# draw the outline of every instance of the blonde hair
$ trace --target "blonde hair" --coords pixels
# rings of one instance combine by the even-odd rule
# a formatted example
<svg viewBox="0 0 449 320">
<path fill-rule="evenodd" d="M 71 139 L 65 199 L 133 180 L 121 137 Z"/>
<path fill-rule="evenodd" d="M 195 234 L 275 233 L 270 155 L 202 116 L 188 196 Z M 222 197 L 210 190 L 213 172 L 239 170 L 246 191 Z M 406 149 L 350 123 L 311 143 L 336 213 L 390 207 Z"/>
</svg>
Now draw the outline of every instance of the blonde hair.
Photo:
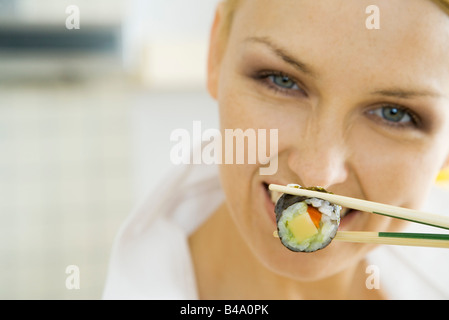
<svg viewBox="0 0 449 320">
<path fill-rule="evenodd" d="M 441 6 L 444 11 L 449 14 L 449 0 L 431 0 L 435 2 L 440 6 Z"/>
<path fill-rule="evenodd" d="M 219 31 L 219 42 L 221 47 L 219 52 L 223 53 L 224 49 L 226 46 L 232 25 L 235 12 L 240 4 L 241 0 L 224 0 L 220 3 L 223 5 L 222 12 L 222 18 L 221 25 Z"/>
</svg>

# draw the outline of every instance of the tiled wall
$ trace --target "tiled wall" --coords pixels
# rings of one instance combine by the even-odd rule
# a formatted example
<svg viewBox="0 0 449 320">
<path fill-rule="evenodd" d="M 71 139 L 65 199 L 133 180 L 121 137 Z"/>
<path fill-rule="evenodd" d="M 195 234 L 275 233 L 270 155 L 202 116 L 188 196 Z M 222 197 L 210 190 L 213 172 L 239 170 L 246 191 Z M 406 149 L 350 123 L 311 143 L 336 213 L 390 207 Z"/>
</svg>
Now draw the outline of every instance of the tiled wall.
<svg viewBox="0 0 449 320">
<path fill-rule="evenodd" d="M 0 299 L 45 299 L 100 298 L 105 274 L 105 268 L 112 240 L 120 223 L 128 213 L 132 204 L 130 122 L 129 122 L 126 86 L 122 83 L 66 83 L 50 82 L 15 85 L 1 85 L 0 91 Z M 68 290 L 64 282 L 68 276 L 65 272 L 68 265 L 78 265 L 80 272 L 80 290 Z"/>
<path fill-rule="evenodd" d="M 215 104 L 205 91 L 177 93 L 172 92 L 160 93 L 140 91 L 126 80 L 102 79 L 83 83 L 40 82 L 0 85 L 0 299 L 101 299 L 112 243 L 120 225 L 140 200 L 161 183 L 170 165 L 170 132 L 178 128 L 192 129 L 192 120 L 202 120 L 204 129 L 217 127 L 217 110 Z M 66 289 L 66 279 L 74 274 L 66 274 L 66 268 L 71 265 L 79 266 L 80 289 Z"/>
</svg>

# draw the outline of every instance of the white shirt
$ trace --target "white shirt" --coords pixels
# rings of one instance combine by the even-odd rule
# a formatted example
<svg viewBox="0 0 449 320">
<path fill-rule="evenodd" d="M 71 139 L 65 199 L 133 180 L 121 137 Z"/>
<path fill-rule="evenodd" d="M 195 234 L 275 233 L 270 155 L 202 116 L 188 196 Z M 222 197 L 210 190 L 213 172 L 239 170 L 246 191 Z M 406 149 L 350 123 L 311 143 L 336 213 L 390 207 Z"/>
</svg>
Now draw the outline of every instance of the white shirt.
<svg viewBox="0 0 449 320">
<path fill-rule="evenodd" d="M 190 234 L 225 200 L 218 176 L 218 168 L 214 165 L 185 165 L 176 168 L 166 180 L 130 215 L 121 228 L 114 242 L 103 297 L 105 299 L 198 299 L 195 276 L 187 240 Z M 390 299 L 449 299 L 449 249 L 396 246 L 383 245 L 376 248 L 368 257 L 370 264 L 375 266 L 378 273 L 380 288 L 385 291 Z M 433 205 L 424 207 L 426 211 L 442 214 L 449 212 L 444 202 L 449 198 L 449 192 L 435 188 L 432 193 L 428 202 Z M 427 232 L 444 233 L 444 231 L 412 223 L 409 232 Z M 367 277 L 375 274 L 368 271 Z"/>
</svg>

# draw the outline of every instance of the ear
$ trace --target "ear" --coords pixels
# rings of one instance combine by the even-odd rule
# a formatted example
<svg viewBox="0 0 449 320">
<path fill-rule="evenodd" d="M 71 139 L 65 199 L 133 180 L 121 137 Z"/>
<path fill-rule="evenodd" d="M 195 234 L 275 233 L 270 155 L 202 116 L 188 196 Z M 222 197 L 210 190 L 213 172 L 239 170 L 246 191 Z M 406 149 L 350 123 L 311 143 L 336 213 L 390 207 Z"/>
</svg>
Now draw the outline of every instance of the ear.
<svg viewBox="0 0 449 320">
<path fill-rule="evenodd" d="M 217 99 L 218 93 L 218 80 L 220 72 L 220 65 L 223 48 L 222 30 L 223 12 L 223 4 L 220 2 L 217 7 L 211 31 L 210 37 L 208 57 L 207 72 L 207 88 L 210 95 L 215 99 Z"/>
</svg>

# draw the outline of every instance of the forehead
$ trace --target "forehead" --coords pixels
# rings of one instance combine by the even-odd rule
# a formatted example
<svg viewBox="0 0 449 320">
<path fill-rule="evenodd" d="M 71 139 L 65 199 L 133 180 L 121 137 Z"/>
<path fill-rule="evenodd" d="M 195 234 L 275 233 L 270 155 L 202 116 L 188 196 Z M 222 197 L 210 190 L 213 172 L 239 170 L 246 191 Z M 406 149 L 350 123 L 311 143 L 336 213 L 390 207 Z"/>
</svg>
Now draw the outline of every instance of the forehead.
<svg viewBox="0 0 449 320">
<path fill-rule="evenodd" d="M 419 32 L 427 33 L 429 29 L 439 29 L 443 32 L 448 30 L 449 12 L 446 12 L 432 0 L 322 0 L 318 1 L 314 0 L 241 0 L 237 2 L 230 1 L 237 10 L 236 18 L 244 16 L 248 30 L 265 26 L 274 29 L 283 28 L 282 21 L 289 24 L 292 28 L 297 27 L 310 27 L 319 32 L 332 30 L 352 33 L 363 29 L 367 30 L 365 23 L 373 11 L 368 11 L 372 6 L 378 7 L 381 24 L 380 33 L 391 33 L 392 31 Z"/>
<path fill-rule="evenodd" d="M 366 73 L 382 71 L 410 76 L 410 74 L 425 75 L 430 78 L 446 76 L 449 91 L 449 16 L 430 0 L 346 0 L 342 1 L 332 0 L 256 0 L 247 0 L 242 2 L 234 17 L 234 22 L 230 40 L 235 44 L 249 37 L 268 37 L 284 48 L 288 48 L 290 52 L 325 69 L 348 73 L 362 71 Z M 367 29 L 366 22 L 373 13 L 366 11 L 369 6 L 375 4 L 379 9 L 379 29 Z"/>
</svg>

